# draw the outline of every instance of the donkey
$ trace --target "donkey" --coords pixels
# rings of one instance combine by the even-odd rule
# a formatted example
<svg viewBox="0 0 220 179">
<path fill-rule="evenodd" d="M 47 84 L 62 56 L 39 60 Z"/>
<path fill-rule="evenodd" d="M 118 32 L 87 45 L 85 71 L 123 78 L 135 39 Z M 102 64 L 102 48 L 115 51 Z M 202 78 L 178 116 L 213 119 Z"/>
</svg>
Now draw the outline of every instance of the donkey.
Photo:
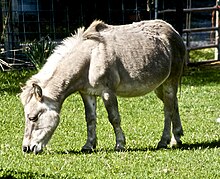
<svg viewBox="0 0 220 179">
<path fill-rule="evenodd" d="M 164 104 L 164 112 L 165 116 L 164 127 L 161 139 L 156 148 L 166 148 L 169 143 L 171 146 L 177 146 L 182 143 L 180 138 L 183 134 L 182 126 L 179 114 L 177 94 L 179 84 L 185 62 L 186 50 L 185 46 L 181 38 L 171 25 L 161 20 L 153 20 L 136 22 L 132 24 L 124 25 L 109 25 L 99 20 L 95 20 L 85 31 L 84 27 L 78 29 L 75 34 L 63 40 L 61 44 L 57 46 L 52 55 L 48 58 L 46 63 L 40 71 L 29 79 L 24 86 L 20 95 L 21 101 L 24 106 L 25 120 L 25 129 L 22 148 L 24 152 L 33 152 L 36 154 L 42 151 L 52 136 L 59 123 L 59 114 L 63 103 L 66 98 L 73 93 L 78 91 L 82 98 L 85 109 L 85 115 L 87 126 L 87 140 L 81 151 L 91 151 L 96 149 L 97 138 L 96 133 L 96 99 L 99 95 L 103 101 L 108 114 L 108 119 L 113 127 L 116 138 L 115 151 L 125 150 L 125 146 L 126 142 L 124 133 L 121 127 L 121 122 L 118 107 L 117 96 L 126 97 L 134 97 L 144 95 L 154 90 L 157 96 Z M 171 125 L 172 127 L 172 139 L 171 136 Z"/>
</svg>

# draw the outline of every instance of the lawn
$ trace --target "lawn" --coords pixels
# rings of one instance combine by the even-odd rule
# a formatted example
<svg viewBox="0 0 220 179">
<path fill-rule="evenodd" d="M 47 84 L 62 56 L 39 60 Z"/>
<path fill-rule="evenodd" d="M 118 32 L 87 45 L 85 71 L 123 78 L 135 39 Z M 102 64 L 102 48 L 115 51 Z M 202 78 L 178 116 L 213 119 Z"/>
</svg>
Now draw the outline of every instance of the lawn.
<svg viewBox="0 0 220 179">
<path fill-rule="evenodd" d="M 169 149 L 157 150 L 155 149 L 162 133 L 163 125 L 163 116 L 162 103 L 156 97 L 153 92 L 143 97 L 133 98 L 118 98 L 122 120 L 122 127 L 125 133 L 127 141 L 127 150 L 124 152 L 115 152 L 113 149 L 115 144 L 115 140 L 113 130 L 107 119 L 107 115 L 101 100 L 98 100 L 98 111 L 97 109 L 98 121 L 97 128 L 98 142 L 97 151 L 90 154 L 81 153 L 80 150 L 86 139 L 86 124 L 84 118 L 84 111 L 82 102 L 78 94 L 71 95 L 64 103 L 61 113 L 61 122 L 52 139 L 44 152 L 40 155 L 28 154 L 23 154 L 21 149 L 24 127 L 24 123 L 23 108 L 17 95 L 20 90 L 19 83 L 23 83 L 33 72 L 29 71 L 23 72 L 0 72 L 0 96 L 1 100 L 0 109 L 0 178 L 107 178 L 216 178 L 220 177 L 219 165 L 220 161 L 220 123 L 215 122 L 220 115 L 220 71 L 218 68 L 214 69 L 204 69 L 193 68 L 186 70 L 182 79 L 181 93 L 178 93 L 180 113 L 184 130 L 184 136 L 182 137 L 183 145 L 181 149 Z"/>
<path fill-rule="evenodd" d="M 189 52 L 190 62 L 194 62 L 192 63 L 196 62 L 209 60 L 213 60 L 215 57 L 215 48 L 210 48 L 208 49 L 204 49 L 192 50 Z"/>
</svg>

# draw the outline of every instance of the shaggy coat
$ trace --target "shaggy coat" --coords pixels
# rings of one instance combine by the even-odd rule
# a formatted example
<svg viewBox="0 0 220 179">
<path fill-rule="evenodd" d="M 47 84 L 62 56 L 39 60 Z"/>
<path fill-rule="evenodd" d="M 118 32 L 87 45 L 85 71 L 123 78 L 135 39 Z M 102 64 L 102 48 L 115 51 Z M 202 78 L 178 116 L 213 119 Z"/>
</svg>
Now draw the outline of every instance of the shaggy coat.
<svg viewBox="0 0 220 179">
<path fill-rule="evenodd" d="M 125 137 L 120 125 L 120 116 L 118 110 L 117 96 L 128 97 L 140 96 L 155 90 L 156 95 L 163 101 L 164 105 L 165 120 L 163 133 L 157 148 L 166 147 L 169 142 L 173 145 L 181 144 L 180 138 L 183 133 L 182 127 L 179 116 L 178 103 L 176 95 L 185 62 L 186 48 L 181 38 L 171 25 L 161 20 L 151 20 L 138 22 L 132 24 L 115 26 L 106 24 L 101 21 L 94 21 L 88 29 L 79 28 L 75 35 L 66 39 L 57 47 L 52 55 L 48 58 L 47 62 L 41 70 L 28 81 L 21 94 L 21 101 L 24 106 L 26 122 L 23 144 L 23 152 L 33 151 L 36 153 L 40 152 L 50 139 L 56 128 L 59 122 L 59 115 L 63 101 L 71 94 L 77 91 L 81 94 L 85 109 L 85 114 L 87 125 L 87 141 L 81 150 L 90 151 L 96 148 L 96 97 L 101 96 L 108 113 L 109 120 L 113 127 L 116 137 L 116 150 L 123 150 L 125 147 Z M 173 136 L 171 140 L 171 125 Z"/>
</svg>

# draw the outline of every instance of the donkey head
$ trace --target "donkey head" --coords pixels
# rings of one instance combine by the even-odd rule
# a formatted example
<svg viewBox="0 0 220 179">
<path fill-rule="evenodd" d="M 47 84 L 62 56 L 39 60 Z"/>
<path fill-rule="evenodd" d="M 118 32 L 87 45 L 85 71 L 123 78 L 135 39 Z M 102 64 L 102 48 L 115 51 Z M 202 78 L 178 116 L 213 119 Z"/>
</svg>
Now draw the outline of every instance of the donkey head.
<svg viewBox="0 0 220 179">
<path fill-rule="evenodd" d="M 25 118 L 25 131 L 23 141 L 23 150 L 24 152 L 28 152 L 32 151 L 36 154 L 42 151 L 43 147 L 45 147 L 48 142 L 52 136 L 55 130 L 59 123 L 59 115 L 56 109 L 56 107 L 55 102 L 51 99 L 43 95 L 43 93 L 42 88 L 38 85 L 34 83 L 33 83 L 31 88 L 28 91 L 28 94 L 26 94 L 25 89 L 21 95 L 21 99 L 24 106 Z"/>
</svg>

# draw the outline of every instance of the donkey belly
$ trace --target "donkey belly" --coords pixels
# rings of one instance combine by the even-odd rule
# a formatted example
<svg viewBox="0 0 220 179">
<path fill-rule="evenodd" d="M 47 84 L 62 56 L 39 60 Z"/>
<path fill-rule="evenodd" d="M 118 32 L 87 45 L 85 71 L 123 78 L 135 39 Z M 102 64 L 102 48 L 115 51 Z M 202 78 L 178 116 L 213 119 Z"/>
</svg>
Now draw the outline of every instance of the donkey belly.
<svg viewBox="0 0 220 179">
<path fill-rule="evenodd" d="M 146 94 L 154 90 L 158 87 L 167 79 L 170 74 L 170 65 L 168 61 L 167 66 L 165 64 L 165 68 L 161 68 L 160 70 L 160 67 L 148 69 L 147 71 L 143 71 L 139 73 L 133 77 L 128 73 L 124 74 L 122 72 L 120 76 L 120 80 L 119 84 L 116 89 L 116 94 L 119 96 L 126 97 L 130 97 L 141 96 Z"/>
<path fill-rule="evenodd" d="M 128 84 L 120 84 L 116 90 L 116 94 L 119 96 L 124 97 L 131 97 L 142 96 L 152 91 L 162 84 L 164 82 L 162 81 L 152 84 L 148 83 L 145 84 L 136 82 Z"/>
</svg>

